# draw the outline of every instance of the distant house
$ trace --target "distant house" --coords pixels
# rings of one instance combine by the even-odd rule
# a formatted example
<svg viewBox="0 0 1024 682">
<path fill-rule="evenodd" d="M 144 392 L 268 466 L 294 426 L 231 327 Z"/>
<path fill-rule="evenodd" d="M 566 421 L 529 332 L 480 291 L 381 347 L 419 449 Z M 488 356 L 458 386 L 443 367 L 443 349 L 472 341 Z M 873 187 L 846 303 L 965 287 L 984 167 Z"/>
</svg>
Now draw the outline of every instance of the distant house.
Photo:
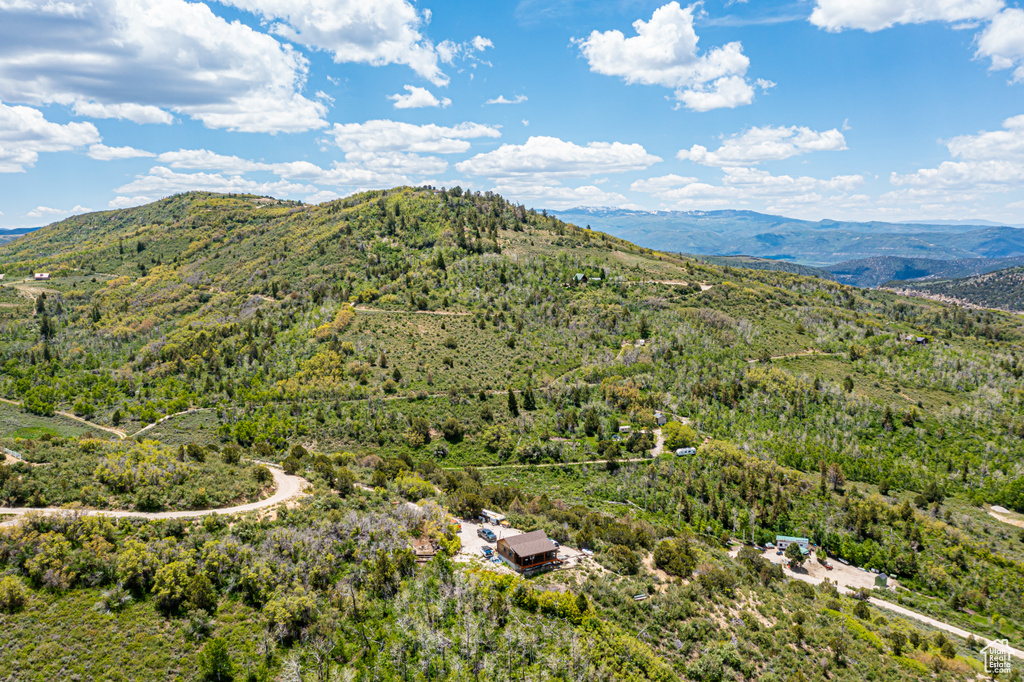
<svg viewBox="0 0 1024 682">
<path fill-rule="evenodd" d="M 913 340 L 915 344 L 920 345 L 927 345 L 928 341 L 929 340 L 925 337 L 914 337 Z"/>
<path fill-rule="evenodd" d="M 802 554 L 807 555 L 809 552 L 809 539 L 801 537 L 784 536 L 778 535 L 775 542 L 778 549 L 785 551 L 790 544 L 798 544 Z"/>
<path fill-rule="evenodd" d="M 619 426 L 618 431 L 621 434 L 627 434 L 631 432 L 631 427 L 628 425 Z"/>
<path fill-rule="evenodd" d="M 34 281 L 46 281 L 50 280 L 50 273 L 34 273 Z"/>
<path fill-rule="evenodd" d="M 676 456 L 680 456 L 695 455 L 697 451 L 695 447 L 686 447 L 682 448 L 678 448 L 676 451 Z"/>
<path fill-rule="evenodd" d="M 3 281 L 5 277 L 5 274 L 0 274 L 0 281 Z"/>
<path fill-rule="evenodd" d="M 528 574 L 555 567 L 560 563 L 557 557 L 558 549 L 542 529 L 531 532 L 498 540 L 497 545 L 497 552 L 500 558 L 517 572 Z"/>
<path fill-rule="evenodd" d="M 577 284 L 588 284 L 589 279 L 585 273 L 576 273 L 574 276 L 574 282 Z"/>
<path fill-rule="evenodd" d="M 654 411 L 654 417 L 656 422 L 658 426 L 664 426 L 667 422 L 667 418 L 663 412 L 659 411 Z"/>
</svg>

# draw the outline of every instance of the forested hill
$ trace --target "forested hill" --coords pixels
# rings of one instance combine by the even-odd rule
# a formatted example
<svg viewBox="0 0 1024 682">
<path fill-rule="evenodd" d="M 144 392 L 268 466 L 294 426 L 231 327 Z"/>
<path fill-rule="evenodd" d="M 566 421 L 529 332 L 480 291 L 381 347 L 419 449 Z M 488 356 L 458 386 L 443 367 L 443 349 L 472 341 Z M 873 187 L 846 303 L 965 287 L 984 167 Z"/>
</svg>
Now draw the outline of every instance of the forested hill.
<svg viewBox="0 0 1024 682">
<path fill-rule="evenodd" d="M 907 292 L 912 295 L 918 293 L 936 297 L 946 300 L 984 308 L 992 308 L 1018 312 L 1024 312 L 1024 267 L 1015 267 L 969 277 L 950 279 L 935 279 L 924 281 L 902 281 L 896 280 L 885 283 L 884 287 Z"/>
<path fill-rule="evenodd" d="M 270 494 L 270 461 L 310 482 L 290 505 L 248 514 L 153 520 L 31 516 L 0 528 L 0 659 L 23 679 L 469 680 L 781 680 L 795 670 L 809 679 L 973 679 L 980 668 L 979 641 L 954 638 L 878 606 L 885 598 L 962 628 L 1024 648 L 1024 547 L 1016 528 L 986 512 L 994 504 L 1024 512 L 1024 320 L 1007 312 L 971 310 L 786 272 L 756 270 L 653 251 L 487 194 L 402 186 L 312 206 L 255 196 L 188 193 L 136 208 L 71 217 L 0 248 L 0 445 L 14 452 L 0 468 L 0 507 L 85 507 L 172 512 L 229 507 Z M 528 579 L 495 570 L 470 522 L 485 508 L 501 512 L 518 531 L 544 530 L 572 567 Z M 780 535 L 808 537 L 838 565 L 811 565 L 815 589 L 743 543 L 764 545 Z M 870 606 L 871 569 L 899 577 L 900 593 L 876 590 Z M 851 596 L 820 577 L 840 575 L 865 589 Z M 409 545 L 416 539 L 438 556 L 418 567 Z M 38 641 L 42 629 L 67 633 L 60 641 Z"/>
</svg>

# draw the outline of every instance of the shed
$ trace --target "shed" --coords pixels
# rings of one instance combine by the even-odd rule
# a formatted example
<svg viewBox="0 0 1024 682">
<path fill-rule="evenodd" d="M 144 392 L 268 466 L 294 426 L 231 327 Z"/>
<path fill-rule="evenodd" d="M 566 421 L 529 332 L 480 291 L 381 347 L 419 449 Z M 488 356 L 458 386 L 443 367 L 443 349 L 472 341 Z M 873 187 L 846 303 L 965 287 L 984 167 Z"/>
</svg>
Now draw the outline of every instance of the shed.
<svg viewBox="0 0 1024 682">
<path fill-rule="evenodd" d="M 664 426 L 667 422 L 667 418 L 663 412 L 659 411 L 654 411 L 654 417 L 656 422 L 658 426 Z"/>
<path fill-rule="evenodd" d="M 621 434 L 627 434 L 631 432 L 631 427 L 628 425 L 619 426 L 618 431 Z"/>
<path fill-rule="evenodd" d="M 506 516 L 502 514 L 486 509 L 481 509 L 481 516 L 483 520 L 492 524 L 497 525 L 506 520 Z"/>
<path fill-rule="evenodd" d="M 498 540 L 497 545 L 497 554 L 516 571 L 522 573 L 531 573 L 557 566 L 560 562 L 557 557 L 558 549 L 547 536 L 543 530 L 537 530 L 531 532 Z"/>
<path fill-rule="evenodd" d="M 34 280 L 39 281 L 46 281 L 50 279 L 50 273 L 34 273 Z"/>
<path fill-rule="evenodd" d="M 778 535 L 775 542 L 778 549 L 785 551 L 790 544 L 798 544 L 802 554 L 807 555 L 809 552 L 809 538 Z"/>
<path fill-rule="evenodd" d="M 876 587 L 885 588 L 887 587 L 888 577 L 886 573 L 881 573 L 876 575 L 874 581 Z"/>
</svg>

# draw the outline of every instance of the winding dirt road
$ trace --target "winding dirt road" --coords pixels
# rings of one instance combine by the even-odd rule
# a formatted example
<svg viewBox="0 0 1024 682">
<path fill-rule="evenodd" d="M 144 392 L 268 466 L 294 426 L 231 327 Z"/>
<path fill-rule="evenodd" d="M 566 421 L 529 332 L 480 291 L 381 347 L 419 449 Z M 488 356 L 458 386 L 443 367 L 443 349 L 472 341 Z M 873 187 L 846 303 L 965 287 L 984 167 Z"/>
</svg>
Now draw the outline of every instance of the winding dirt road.
<svg viewBox="0 0 1024 682">
<path fill-rule="evenodd" d="M 836 562 L 832 572 L 828 572 L 818 564 L 813 552 L 806 562 L 804 569 L 798 573 L 791 570 L 785 566 L 786 559 L 769 549 L 762 554 L 763 558 L 780 565 L 786 577 L 817 585 L 828 579 L 836 583 L 837 591 L 843 594 L 851 594 L 860 588 L 874 589 L 874 574 Z M 985 645 L 1004 650 L 1014 657 L 1024 660 L 1024 651 L 1004 645 L 995 641 L 885 600 L 870 596 L 867 601 L 877 607 L 926 624 L 965 639 L 971 636 Z M 728 553 L 733 559 L 737 556 L 741 547 L 735 545 Z"/>
<path fill-rule="evenodd" d="M 265 499 L 242 505 L 223 508 L 199 510 L 152 512 L 140 512 L 121 510 L 73 510 L 57 507 L 31 508 L 0 508 L 0 515 L 9 515 L 14 517 L 3 522 L 7 524 L 16 522 L 18 518 L 32 512 L 48 514 L 56 514 L 73 512 L 93 516 L 105 516 L 113 518 L 129 518 L 158 519 L 193 518 L 214 515 L 224 515 L 249 512 L 272 507 L 299 497 L 309 483 L 299 476 L 289 475 L 280 469 L 268 467 L 271 471 L 275 482 L 276 489 L 273 495 Z"/>
</svg>

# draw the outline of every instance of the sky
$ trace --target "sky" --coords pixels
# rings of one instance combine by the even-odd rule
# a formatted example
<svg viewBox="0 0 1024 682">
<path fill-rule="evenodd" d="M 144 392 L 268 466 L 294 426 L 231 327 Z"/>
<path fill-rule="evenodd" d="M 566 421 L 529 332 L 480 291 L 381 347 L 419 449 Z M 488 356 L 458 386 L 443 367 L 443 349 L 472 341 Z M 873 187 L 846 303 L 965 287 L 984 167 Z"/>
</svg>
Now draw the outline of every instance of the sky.
<svg viewBox="0 0 1024 682">
<path fill-rule="evenodd" d="M 251 193 L 318 203 L 369 189 L 415 184 L 492 191 L 536 209 L 605 206 L 653 210 L 747 209 L 813 220 L 987 220 L 1024 225 L 1024 8 L 1003 0 L 707 0 L 693 4 L 638 0 L 490 0 L 483 2 L 377 0 L 0 0 L 0 228 L 40 226 L 76 213 L 134 206 L 193 189 Z"/>
</svg>

